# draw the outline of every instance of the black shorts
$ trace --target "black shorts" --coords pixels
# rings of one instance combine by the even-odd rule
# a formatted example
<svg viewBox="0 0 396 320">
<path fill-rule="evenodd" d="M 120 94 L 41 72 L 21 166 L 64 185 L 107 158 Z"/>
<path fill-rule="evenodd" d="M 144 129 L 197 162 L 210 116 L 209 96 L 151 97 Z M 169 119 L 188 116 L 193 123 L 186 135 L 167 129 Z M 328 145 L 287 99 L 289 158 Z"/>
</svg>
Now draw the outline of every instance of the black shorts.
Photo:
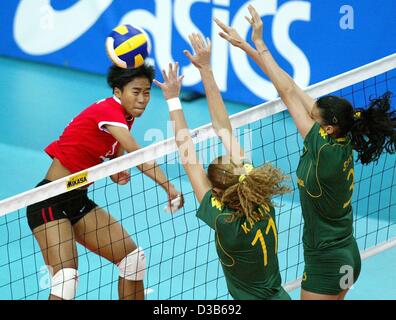
<svg viewBox="0 0 396 320">
<path fill-rule="evenodd" d="M 29 226 L 32 231 L 38 227 L 49 222 L 64 219 L 68 219 L 73 226 L 76 223 L 98 205 L 87 197 L 87 189 L 77 189 L 65 193 L 45 200 L 29 206 L 27 208 L 27 218 Z M 36 187 L 52 182 L 48 180 L 42 180 Z"/>
</svg>

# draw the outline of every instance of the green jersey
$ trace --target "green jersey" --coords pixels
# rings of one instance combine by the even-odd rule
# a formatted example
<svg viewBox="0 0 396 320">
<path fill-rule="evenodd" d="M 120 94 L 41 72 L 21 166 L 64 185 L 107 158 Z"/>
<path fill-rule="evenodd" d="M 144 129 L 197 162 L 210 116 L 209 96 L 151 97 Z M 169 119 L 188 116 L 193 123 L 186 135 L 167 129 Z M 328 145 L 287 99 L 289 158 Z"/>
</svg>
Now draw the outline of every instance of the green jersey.
<svg viewBox="0 0 396 320">
<path fill-rule="evenodd" d="M 197 217 L 203 221 L 210 227 L 215 230 L 215 241 L 217 253 L 223 269 L 229 291 L 234 299 L 242 300 L 265 299 L 291 299 L 281 286 L 281 279 L 277 257 L 278 237 L 273 207 L 266 205 L 258 206 L 257 213 L 261 216 L 257 221 L 249 220 L 245 217 L 236 217 L 233 210 L 223 206 L 221 202 L 212 196 L 212 191 L 208 191 L 205 195 L 198 210 Z"/>
<path fill-rule="evenodd" d="M 316 122 L 307 135 L 304 142 L 304 151 L 299 163 L 297 171 L 297 178 L 304 221 L 303 242 L 305 250 L 326 248 L 342 245 L 353 239 L 353 221 L 351 201 L 354 184 L 354 163 L 351 142 L 349 138 L 342 138 L 336 139 L 329 136 Z"/>
</svg>

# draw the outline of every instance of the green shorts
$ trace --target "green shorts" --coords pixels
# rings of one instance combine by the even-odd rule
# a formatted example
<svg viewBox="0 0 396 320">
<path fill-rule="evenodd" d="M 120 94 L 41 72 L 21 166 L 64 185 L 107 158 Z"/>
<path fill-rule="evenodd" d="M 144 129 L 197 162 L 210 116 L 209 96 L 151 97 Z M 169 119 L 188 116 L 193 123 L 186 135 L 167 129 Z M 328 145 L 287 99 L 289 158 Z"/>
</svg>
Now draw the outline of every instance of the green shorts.
<svg viewBox="0 0 396 320">
<path fill-rule="evenodd" d="M 268 299 L 269 300 L 291 300 L 290 296 L 289 295 L 284 289 L 282 286 L 281 288 L 278 293 L 277 293 Z"/>
<path fill-rule="evenodd" d="M 316 250 L 309 249 L 304 251 L 305 267 L 301 287 L 306 291 L 319 294 L 332 295 L 337 295 L 346 289 L 349 289 L 358 279 L 361 269 L 361 260 L 359 250 L 356 241 L 354 240 L 340 247 Z"/>
</svg>

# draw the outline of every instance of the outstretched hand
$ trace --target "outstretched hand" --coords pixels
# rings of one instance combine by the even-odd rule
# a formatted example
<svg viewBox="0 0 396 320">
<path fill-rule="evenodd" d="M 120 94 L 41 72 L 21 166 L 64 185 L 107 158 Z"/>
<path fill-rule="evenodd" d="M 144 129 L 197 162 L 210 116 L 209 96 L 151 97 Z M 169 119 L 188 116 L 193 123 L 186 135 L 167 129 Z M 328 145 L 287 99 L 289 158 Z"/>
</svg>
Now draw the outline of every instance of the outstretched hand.
<svg viewBox="0 0 396 320">
<path fill-rule="evenodd" d="M 192 33 L 189 37 L 189 39 L 194 50 L 195 54 L 193 56 L 188 50 L 184 50 L 184 53 L 194 66 L 200 69 L 210 66 L 211 58 L 211 43 L 209 39 L 204 40 L 202 36 L 196 33 Z"/>
<path fill-rule="evenodd" d="M 171 186 L 168 191 L 168 206 L 164 210 L 170 213 L 174 213 L 180 209 L 184 206 L 184 197 L 182 193 L 181 193 L 176 189 L 172 186 Z"/>
<path fill-rule="evenodd" d="M 179 76 L 178 73 L 179 69 L 179 65 L 178 62 L 174 63 L 175 64 L 170 63 L 169 66 L 168 75 L 165 70 L 162 70 L 162 74 L 163 76 L 164 82 L 162 83 L 157 80 L 154 79 L 153 82 L 161 89 L 166 100 L 179 97 L 182 83 L 184 76 Z"/>
<path fill-rule="evenodd" d="M 256 10 L 252 5 L 249 5 L 248 8 L 251 17 L 249 17 L 245 16 L 246 20 L 248 21 L 251 26 L 253 30 L 252 35 L 252 40 L 255 44 L 258 41 L 263 41 L 263 22 L 260 16 Z"/>
<path fill-rule="evenodd" d="M 235 29 L 228 26 L 223 23 L 223 22 L 216 18 L 214 18 L 215 23 L 220 27 L 223 31 L 218 34 L 222 37 L 222 38 L 226 40 L 234 46 L 237 47 L 242 48 L 242 47 L 246 42 L 238 33 Z"/>
<path fill-rule="evenodd" d="M 115 183 L 120 184 L 118 185 L 123 185 L 127 184 L 130 180 L 130 175 L 128 171 L 124 171 L 117 173 L 110 176 L 111 180 Z"/>
<path fill-rule="evenodd" d="M 223 30 L 219 34 L 222 38 L 226 40 L 234 46 L 245 50 L 247 46 L 249 46 L 246 40 L 241 37 L 237 31 L 233 28 L 224 24 L 223 22 L 216 18 L 215 17 L 214 22 Z M 253 31 L 252 34 L 252 39 L 257 47 L 258 42 L 264 45 L 263 34 L 263 22 L 260 16 L 256 10 L 252 5 L 249 5 L 248 8 L 250 15 L 250 17 L 245 16 L 246 20 L 248 21 L 251 26 Z"/>
</svg>

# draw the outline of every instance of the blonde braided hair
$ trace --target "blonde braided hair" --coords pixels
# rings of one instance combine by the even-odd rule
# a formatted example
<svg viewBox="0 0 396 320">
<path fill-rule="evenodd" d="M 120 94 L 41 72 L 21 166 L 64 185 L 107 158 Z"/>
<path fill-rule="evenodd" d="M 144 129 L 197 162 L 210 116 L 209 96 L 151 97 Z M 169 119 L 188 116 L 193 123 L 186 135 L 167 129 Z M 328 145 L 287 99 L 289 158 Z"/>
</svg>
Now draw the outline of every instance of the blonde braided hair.
<svg viewBox="0 0 396 320">
<path fill-rule="evenodd" d="M 254 169 L 251 165 L 238 166 L 230 161 L 229 157 L 222 156 L 218 158 L 209 165 L 208 170 L 208 177 L 211 182 L 213 187 L 223 191 L 218 195 L 221 201 L 225 206 L 235 210 L 235 217 L 241 217 L 244 215 L 249 219 L 259 220 L 263 218 L 256 211 L 258 205 L 273 205 L 272 200 L 274 196 L 287 193 L 292 190 L 282 183 L 288 178 L 277 168 L 268 163 Z"/>
</svg>

